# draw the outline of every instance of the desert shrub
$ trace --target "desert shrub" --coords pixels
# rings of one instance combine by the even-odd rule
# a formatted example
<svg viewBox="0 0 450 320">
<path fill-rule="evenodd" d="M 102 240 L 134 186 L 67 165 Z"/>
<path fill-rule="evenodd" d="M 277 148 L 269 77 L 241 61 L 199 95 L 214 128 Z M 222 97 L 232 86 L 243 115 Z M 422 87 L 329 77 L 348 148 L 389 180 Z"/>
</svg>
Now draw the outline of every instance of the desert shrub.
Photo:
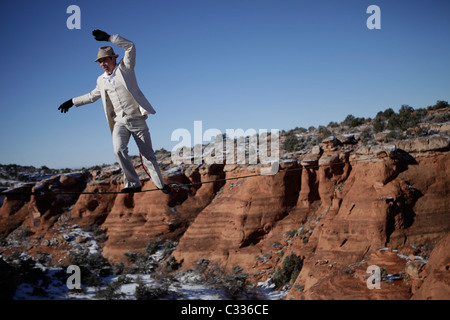
<svg viewBox="0 0 450 320">
<path fill-rule="evenodd" d="M 159 239 L 155 240 L 150 240 L 144 253 L 129 251 L 124 254 L 126 257 L 128 262 L 133 264 L 132 267 L 128 268 L 129 272 L 134 273 L 151 273 L 157 270 L 160 266 L 157 260 L 153 256 L 158 250 L 162 250 L 162 259 L 169 258 L 165 266 L 173 269 L 174 270 L 178 268 L 180 264 L 177 264 L 174 258 L 170 259 L 171 254 L 176 248 L 178 244 L 177 242 L 173 242 L 169 240 L 163 241 Z"/>
<path fill-rule="evenodd" d="M 181 263 L 177 262 L 175 258 L 172 256 L 170 256 L 166 261 L 164 265 L 166 269 L 167 270 L 171 270 L 173 271 L 179 269 L 181 265 Z"/>
<path fill-rule="evenodd" d="M 206 271 L 211 261 L 205 258 L 200 258 L 197 262 L 193 269 L 193 271 L 201 275 L 202 274 Z"/>
<path fill-rule="evenodd" d="M 243 272 L 243 268 L 239 266 L 234 266 L 228 274 L 227 270 L 223 266 L 215 262 L 212 262 L 204 258 L 200 258 L 192 271 L 196 272 L 200 277 L 199 279 L 200 283 L 209 285 L 223 291 L 227 298 L 232 299 L 254 299 L 258 298 L 256 292 L 249 284 L 247 280 L 248 278 L 248 274 Z"/>
<path fill-rule="evenodd" d="M 335 128 L 339 127 L 339 123 L 332 121 L 326 126 L 328 127 Z"/>
<path fill-rule="evenodd" d="M 153 240 L 149 240 L 149 241 L 146 248 L 146 252 L 148 255 L 152 255 L 156 253 L 161 246 L 162 244 L 162 240 L 160 239 L 158 239 L 154 241 Z"/>
<path fill-rule="evenodd" d="M 43 265 L 47 266 L 51 265 L 52 260 L 52 256 L 49 253 L 38 251 L 37 252 L 39 255 L 37 259 L 37 261 Z"/>
<path fill-rule="evenodd" d="M 166 281 L 160 281 L 154 286 L 147 285 L 143 282 L 141 278 L 138 278 L 137 281 L 138 286 L 137 286 L 135 291 L 134 296 L 137 300 L 153 300 L 164 299 L 177 294 L 169 289 L 169 283 Z"/>
<path fill-rule="evenodd" d="M 70 254 L 69 258 L 70 264 L 75 265 L 82 266 L 86 266 L 94 270 L 99 270 L 108 265 L 109 265 L 107 260 L 99 253 L 90 253 L 86 250 L 80 251 L 82 250 L 78 250 L 76 251 L 72 251 Z"/>
<path fill-rule="evenodd" d="M 431 106 L 428 106 L 427 110 L 435 110 L 442 109 L 450 107 L 450 105 L 447 101 L 439 100 L 438 100 L 435 105 Z"/>
<path fill-rule="evenodd" d="M 107 239 L 106 231 L 101 229 L 101 226 L 100 226 L 96 224 L 82 228 L 84 232 L 85 231 L 88 232 L 92 232 L 93 236 L 96 241 L 100 243 L 104 243 Z"/>
<path fill-rule="evenodd" d="M 198 270 L 200 270 L 204 269 L 203 273 L 201 274 L 202 278 L 202 282 L 213 286 L 221 286 L 222 284 L 222 279 L 226 276 L 226 272 L 222 265 L 219 264 L 215 262 L 210 262 L 209 260 L 205 259 L 204 259 L 199 266 Z"/>
<path fill-rule="evenodd" d="M 420 112 L 415 112 L 414 108 L 407 105 L 402 105 L 398 113 L 389 114 L 391 115 L 387 119 L 387 123 L 386 128 L 392 130 L 399 130 L 403 131 L 410 128 L 417 126 L 421 121 L 423 116 L 423 112 L 419 111 Z"/>
<path fill-rule="evenodd" d="M 364 145 L 365 144 L 369 143 L 372 139 L 373 141 L 373 132 L 369 125 L 361 132 L 360 137 L 360 138 Z"/>
<path fill-rule="evenodd" d="M 231 271 L 231 273 L 225 275 L 222 282 L 222 285 L 227 296 L 232 299 L 238 299 L 243 297 L 247 297 L 249 294 L 247 283 L 248 274 L 243 272 L 242 267 L 238 266 L 234 266 Z"/>
<path fill-rule="evenodd" d="M 123 293 L 119 291 L 121 288 L 122 283 L 119 281 L 112 281 L 104 288 L 98 289 L 96 292 L 95 297 L 96 299 L 109 300 L 116 300 L 121 298 L 125 295 Z"/>
<path fill-rule="evenodd" d="M 425 119 L 426 122 L 437 123 L 442 123 L 449 122 L 450 120 L 450 112 L 444 112 L 446 113 L 433 114 L 427 115 Z"/>
<path fill-rule="evenodd" d="M 375 133 L 377 133 L 382 132 L 385 128 L 386 124 L 385 123 L 386 121 L 382 115 L 380 116 L 377 115 L 373 121 L 372 122 L 373 129 Z"/>
<path fill-rule="evenodd" d="M 349 114 L 342 123 L 344 125 L 351 127 L 351 128 L 356 127 L 365 123 L 366 121 L 366 119 L 362 117 L 356 117 L 350 114 Z"/>
<path fill-rule="evenodd" d="M 401 131 L 399 130 L 391 130 L 386 136 L 385 141 L 387 142 L 404 139 L 405 137 Z"/>
<path fill-rule="evenodd" d="M 294 135 L 289 135 L 284 142 L 284 146 L 283 144 L 284 149 L 288 152 L 291 152 L 299 150 L 299 139 Z"/>
<path fill-rule="evenodd" d="M 147 253 L 141 253 L 130 251 L 129 251 L 125 253 L 126 259 L 127 257 L 128 262 L 133 264 L 133 266 L 128 269 L 130 273 L 142 273 L 147 274 L 152 272 L 156 270 L 159 266 L 157 262 L 152 256 Z"/>
<path fill-rule="evenodd" d="M 396 115 L 395 111 L 391 108 L 389 108 L 384 111 L 379 111 L 376 116 L 373 120 L 372 122 L 373 128 L 375 133 L 381 132 L 385 130 L 387 126 L 388 122 L 388 120 L 392 117 Z"/>
<path fill-rule="evenodd" d="M 322 138 L 324 138 L 328 137 L 332 134 L 330 130 L 328 130 L 328 128 L 324 126 L 319 126 L 317 132 Z"/>
<path fill-rule="evenodd" d="M 285 258 L 283 262 L 282 267 L 278 267 L 273 276 L 273 281 L 277 287 L 281 287 L 290 282 L 290 281 L 295 282 L 297 277 L 300 272 L 303 265 L 303 260 L 292 253 Z"/>
<path fill-rule="evenodd" d="M 80 268 L 81 276 L 81 282 L 86 285 L 90 286 L 94 286 L 102 284 L 99 277 L 109 275 L 110 273 L 110 265 L 106 259 L 99 253 L 95 253 L 91 254 L 87 251 L 82 251 L 78 250 L 70 253 L 69 258 L 70 265 L 75 265 Z"/>
<path fill-rule="evenodd" d="M 164 248 L 162 254 L 163 259 L 170 257 L 174 250 L 177 248 L 178 242 L 174 242 L 169 240 L 166 240 L 164 244 Z"/>
<path fill-rule="evenodd" d="M 420 123 L 424 121 L 428 121 L 427 110 L 423 108 L 415 109 L 407 105 L 402 105 L 398 113 L 394 112 L 391 108 L 386 109 L 384 112 L 380 111 L 373 120 L 372 123 L 373 129 L 375 133 L 381 132 L 386 129 L 393 130 L 404 131 L 410 128 L 414 128 Z M 440 106 L 446 105 L 441 103 Z"/>
<path fill-rule="evenodd" d="M 47 290 L 51 280 L 47 277 L 45 272 L 41 270 L 41 268 L 37 266 L 35 260 L 31 257 L 24 255 L 19 251 L 15 251 L 11 256 L 5 257 L 3 261 L 2 272 L 4 272 L 0 277 L 0 284 L 3 286 L 0 289 L 0 297 L 6 293 L 12 295 L 14 292 L 17 285 L 21 283 L 30 283 L 33 287 L 31 294 L 35 296 L 47 296 Z M 5 277 L 2 280 L 1 276 Z"/>
</svg>

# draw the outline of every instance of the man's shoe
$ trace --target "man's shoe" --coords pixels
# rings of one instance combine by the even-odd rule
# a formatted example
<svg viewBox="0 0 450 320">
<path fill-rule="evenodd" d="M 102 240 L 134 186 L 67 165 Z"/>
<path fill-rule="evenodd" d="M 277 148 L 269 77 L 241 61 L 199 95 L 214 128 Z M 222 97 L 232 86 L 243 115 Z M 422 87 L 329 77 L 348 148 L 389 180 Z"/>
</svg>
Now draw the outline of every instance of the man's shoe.
<svg viewBox="0 0 450 320">
<path fill-rule="evenodd" d="M 130 193 L 141 192 L 142 188 L 140 185 L 139 187 L 125 188 L 121 190 L 121 193 Z"/>
<path fill-rule="evenodd" d="M 163 193 L 168 194 L 171 192 L 171 188 L 167 185 L 163 185 L 165 186 L 161 189 L 160 189 Z"/>
</svg>

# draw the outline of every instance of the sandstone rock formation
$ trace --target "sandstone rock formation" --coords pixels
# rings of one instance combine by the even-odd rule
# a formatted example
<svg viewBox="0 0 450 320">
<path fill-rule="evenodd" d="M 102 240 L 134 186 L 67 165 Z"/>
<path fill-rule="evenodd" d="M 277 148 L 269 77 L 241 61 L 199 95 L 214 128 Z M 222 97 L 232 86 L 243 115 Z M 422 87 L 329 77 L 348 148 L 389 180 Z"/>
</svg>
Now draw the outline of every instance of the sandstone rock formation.
<svg viewBox="0 0 450 320">
<path fill-rule="evenodd" d="M 450 234 L 447 234 L 435 247 L 424 269 L 419 269 L 417 274 L 418 278 L 425 279 L 422 284 L 419 284 L 419 288 L 415 290 L 412 299 L 419 300 L 442 299 L 448 300 L 450 297 L 450 280 L 449 276 L 450 264 L 450 253 L 448 249 L 450 244 Z"/>
<path fill-rule="evenodd" d="M 132 194 L 117 194 L 122 186 L 120 172 L 108 168 L 88 174 L 60 175 L 12 190 L 0 208 L 0 233 L 4 238 L 19 227 L 27 227 L 34 242 L 30 251 L 45 247 L 63 248 L 48 241 L 53 227 L 62 222 L 84 226 L 100 225 L 107 235 L 102 250 L 104 256 L 112 261 L 122 261 L 127 251 L 143 251 L 150 239 L 170 239 L 180 242 L 172 256 L 185 268 L 190 268 L 202 257 L 231 268 L 238 265 L 243 268 L 254 282 L 272 278 L 288 256 L 293 254 L 302 260 L 301 271 L 292 283 L 287 299 L 449 299 L 448 236 L 450 229 L 450 166 L 449 139 L 444 136 L 435 136 L 388 145 L 359 146 L 350 135 L 327 139 L 308 154 L 291 156 L 280 162 L 280 171 L 274 175 L 258 175 L 261 165 L 214 164 L 167 166 L 164 176 L 166 182 L 176 181 L 184 185 L 178 192 L 168 195 L 155 191 Z M 369 266 L 377 266 L 381 271 L 381 289 L 368 289 Z M 136 166 L 142 178 L 144 190 L 156 189 L 136 162 Z M 67 193 L 53 194 L 48 191 L 63 191 Z"/>
</svg>

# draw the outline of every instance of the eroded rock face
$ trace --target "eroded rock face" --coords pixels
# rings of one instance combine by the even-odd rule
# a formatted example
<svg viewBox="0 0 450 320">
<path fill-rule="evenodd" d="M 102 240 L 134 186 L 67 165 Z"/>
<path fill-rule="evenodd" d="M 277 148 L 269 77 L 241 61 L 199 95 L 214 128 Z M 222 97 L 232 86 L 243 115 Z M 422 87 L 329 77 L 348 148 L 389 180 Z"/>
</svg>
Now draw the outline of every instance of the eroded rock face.
<svg viewBox="0 0 450 320">
<path fill-rule="evenodd" d="M 186 266 L 191 266 L 203 257 L 211 257 L 215 260 L 236 265 L 243 263 L 242 257 L 247 254 L 251 255 L 258 254 L 259 250 L 257 246 L 288 213 L 288 209 L 294 204 L 299 185 L 298 172 L 282 172 L 273 176 L 263 176 L 246 179 L 228 180 L 220 192 L 208 206 L 200 212 L 192 224 L 180 240 L 179 246 L 174 255 L 177 260 L 183 260 Z M 244 174 L 252 174 L 248 171 L 234 171 L 226 175 L 231 178 L 238 177 Z M 255 263 L 252 258 L 248 263 Z M 249 252 L 241 255 L 240 252 Z"/>
<path fill-rule="evenodd" d="M 159 191 L 130 194 L 117 194 L 122 189 L 120 172 L 109 169 L 93 172 L 88 176 L 55 176 L 38 184 L 22 186 L 23 195 L 8 196 L 0 208 L 0 233 L 5 236 L 20 226 L 27 226 L 35 238 L 50 231 L 54 223 L 64 218 L 64 222 L 86 226 L 99 225 L 106 233 L 107 239 L 103 244 L 102 255 L 115 262 L 125 260 L 124 253 L 131 251 L 144 251 L 150 239 L 169 239 L 180 242 L 173 255 L 183 268 L 190 268 L 201 258 L 206 258 L 230 268 L 239 264 L 253 281 L 262 281 L 272 277 L 288 255 L 294 254 L 302 259 L 302 268 L 289 293 L 287 299 L 379 299 L 440 298 L 448 294 L 447 281 L 441 286 L 436 285 L 437 277 L 448 277 L 447 256 L 441 242 L 433 252 L 429 251 L 449 233 L 450 183 L 448 141 L 431 137 L 424 141 L 387 146 L 357 147 L 353 138 L 346 136 L 339 139 L 327 139 L 323 145 L 314 149 L 312 153 L 280 163 L 280 172 L 274 175 L 252 176 L 259 173 L 259 166 L 231 165 L 185 165 L 165 171 L 165 183 L 176 181 L 184 185 L 178 192 L 166 195 Z M 383 280 L 381 289 L 371 290 L 367 288 L 367 268 L 372 265 L 380 267 L 386 274 L 403 275 L 401 280 Z M 137 163 L 136 167 L 142 178 L 144 190 L 156 189 Z M 84 191 L 89 194 L 51 195 L 50 190 Z M 431 253 L 430 260 L 415 259 L 420 255 L 425 257 Z M 29 191 L 39 192 L 31 196 L 25 194 Z"/>
<path fill-rule="evenodd" d="M 28 226 L 37 232 L 44 232 L 71 206 L 75 204 L 79 196 L 78 192 L 84 191 L 88 179 L 88 175 L 84 173 L 67 174 L 57 175 L 37 183 L 26 184 L 17 188 L 6 191 L 13 194 L 7 197 L 0 209 L 0 235 L 5 236 L 15 229 L 23 224 Z"/>
<path fill-rule="evenodd" d="M 419 279 L 417 287 L 413 287 L 413 294 L 412 299 L 421 300 L 428 300 L 432 299 L 439 300 L 446 300 L 450 299 L 450 253 L 449 249 L 450 243 L 450 234 L 447 234 L 435 247 L 427 263 L 425 268 L 418 267 L 417 272 L 417 277 Z M 420 279 L 424 279 L 424 281 L 420 281 Z"/>
</svg>

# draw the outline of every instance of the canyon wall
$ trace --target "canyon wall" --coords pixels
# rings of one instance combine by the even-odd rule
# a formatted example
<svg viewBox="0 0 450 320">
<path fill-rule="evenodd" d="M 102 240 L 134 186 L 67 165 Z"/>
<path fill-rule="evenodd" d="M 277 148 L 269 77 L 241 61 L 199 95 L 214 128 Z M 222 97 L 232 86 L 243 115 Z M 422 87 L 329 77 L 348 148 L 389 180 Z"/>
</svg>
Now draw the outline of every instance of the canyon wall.
<svg viewBox="0 0 450 320">
<path fill-rule="evenodd" d="M 280 171 L 274 175 L 258 175 L 261 165 L 184 165 L 164 171 L 165 181 L 187 185 L 168 195 L 156 190 L 134 194 L 116 194 L 122 188 L 120 173 L 105 169 L 85 174 L 57 176 L 34 185 L 25 185 L 6 198 L 0 209 L 0 235 L 6 236 L 18 228 L 27 227 L 35 240 L 32 250 L 61 253 L 61 246 L 48 244 L 57 223 L 77 224 L 82 227 L 96 224 L 106 231 L 107 240 L 103 243 L 102 254 L 113 262 L 123 261 L 127 251 L 144 251 L 150 239 L 168 239 L 179 242 L 173 255 L 182 268 L 192 268 L 202 257 L 226 267 L 241 266 L 254 282 L 272 279 L 288 256 L 295 255 L 302 261 L 301 271 L 292 282 L 287 299 L 449 299 L 449 253 L 445 248 L 450 228 L 450 158 L 448 138 L 437 136 L 399 142 L 395 145 L 357 146 L 352 142 L 334 138 L 326 140 L 306 155 L 286 155 L 280 165 Z M 384 272 L 380 289 L 368 289 L 369 266 L 375 266 Z M 144 191 L 156 188 L 136 162 L 136 166 L 142 178 Z M 63 191 L 67 194 L 53 195 L 44 191 Z M 78 190 L 87 194 L 77 195 Z M 30 196 L 26 192 L 38 192 Z"/>
</svg>

